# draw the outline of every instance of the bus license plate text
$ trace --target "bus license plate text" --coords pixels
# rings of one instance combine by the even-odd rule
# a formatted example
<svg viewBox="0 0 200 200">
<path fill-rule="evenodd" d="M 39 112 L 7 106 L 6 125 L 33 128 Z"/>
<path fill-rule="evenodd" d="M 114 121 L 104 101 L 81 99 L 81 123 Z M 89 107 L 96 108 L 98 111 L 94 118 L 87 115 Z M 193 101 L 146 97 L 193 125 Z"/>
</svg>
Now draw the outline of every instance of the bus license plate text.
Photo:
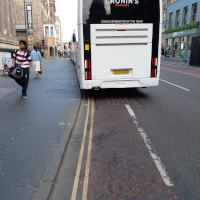
<svg viewBox="0 0 200 200">
<path fill-rule="evenodd" d="M 114 69 L 113 74 L 130 74 L 130 70 L 115 70 Z"/>
</svg>

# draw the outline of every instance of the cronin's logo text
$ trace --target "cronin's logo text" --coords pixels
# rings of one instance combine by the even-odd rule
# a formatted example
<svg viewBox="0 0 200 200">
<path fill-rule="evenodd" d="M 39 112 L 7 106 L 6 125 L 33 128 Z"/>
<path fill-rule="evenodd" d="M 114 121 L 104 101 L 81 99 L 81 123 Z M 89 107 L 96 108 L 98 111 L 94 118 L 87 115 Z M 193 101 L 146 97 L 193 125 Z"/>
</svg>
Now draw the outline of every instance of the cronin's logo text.
<svg viewBox="0 0 200 200">
<path fill-rule="evenodd" d="M 139 4 L 139 0 L 105 0 L 105 3 L 113 4 L 111 3 L 116 4 Z"/>
</svg>

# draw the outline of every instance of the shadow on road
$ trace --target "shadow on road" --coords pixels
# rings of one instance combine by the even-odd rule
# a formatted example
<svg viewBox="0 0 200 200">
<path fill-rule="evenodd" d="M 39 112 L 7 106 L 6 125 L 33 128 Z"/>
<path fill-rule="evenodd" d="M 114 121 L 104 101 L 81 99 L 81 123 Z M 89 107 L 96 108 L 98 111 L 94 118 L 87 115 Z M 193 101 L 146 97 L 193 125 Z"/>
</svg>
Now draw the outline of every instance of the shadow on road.
<svg viewBox="0 0 200 200">
<path fill-rule="evenodd" d="M 109 89 L 93 90 L 89 91 L 88 95 L 89 94 L 91 95 L 95 98 L 114 98 L 112 97 L 119 98 L 125 98 L 123 97 L 130 98 L 148 98 L 148 95 L 140 90 L 141 89 L 135 88 L 124 88 L 126 89 L 122 88 L 124 89 Z"/>
</svg>

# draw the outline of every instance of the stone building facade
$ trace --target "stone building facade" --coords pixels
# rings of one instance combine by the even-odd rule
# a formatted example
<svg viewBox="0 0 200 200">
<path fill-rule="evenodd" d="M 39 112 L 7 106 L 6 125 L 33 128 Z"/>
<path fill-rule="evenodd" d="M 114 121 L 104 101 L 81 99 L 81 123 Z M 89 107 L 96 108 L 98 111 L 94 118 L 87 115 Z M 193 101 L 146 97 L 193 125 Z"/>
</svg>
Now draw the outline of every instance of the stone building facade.
<svg viewBox="0 0 200 200">
<path fill-rule="evenodd" d="M 34 45 L 38 46 L 41 51 L 44 56 L 46 51 L 47 46 L 45 46 L 44 41 L 44 27 L 43 25 L 50 22 L 50 13 L 49 0 L 33 0 L 25 1 L 25 6 L 23 0 L 14 0 L 14 4 L 16 16 L 16 36 L 19 40 L 23 39 L 28 41 L 28 49 L 31 50 L 33 49 L 33 45 Z"/>
<path fill-rule="evenodd" d="M 0 75 L 4 74 L 4 66 L 3 61 L 6 57 L 6 59 L 10 59 L 12 56 L 12 52 L 16 49 L 18 48 L 18 41 L 16 37 L 15 22 L 15 13 L 13 8 L 14 8 L 13 4 L 13 0 L 0 0 Z"/>
<path fill-rule="evenodd" d="M 0 52 L 5 51 L 9 52 L 13 50 L 14 49 L 18 48 L 18 42 L 16 37 L 15 20 L 15 12 L 13 4 L 13 0 L 1 0 L 0 9 Z"/>
<path fill-rule="evenodd" d="M 53 24 L 57 23 L 56 22 L 56 11 L 55 0 L 49 0 L 50 8 L 50 22 Z"/>
<path fill-rule="evenodd" d="M 56 21 L 56 9 L 55 0 L 49 0 L 49 6 L 50 18 L 48 23 L 44 24 L 44 43 L 47 48 L 46 55 L 46 57 L 55 57 L 57 56 L 57 52 L 56 35 L 55 25 Z"/>
<path fill-rule="evenodd" d="M 162 0 L 162 12 L 163 24 L 162 29 L 163 27 L 163 31 L 165 31 L 167 22 L 167 11 L 168 1 L 170 0 Z"/>
<path fill-rule="evenodd" d="M 191 51 L 192 39 L 193 37 L 200 36 L 200 30 L 199 26 L 200 22 L 200 1 L 198 0 L 169 0 L 169 3 L 167 9 L 167 24 L 164 36 L 164 46 L 170 48 L 170 53 L 171 57 L 178 56 L 182 57 L 186 56 L 190 56 Z"/>
<path fill-rule="evenodd" d="M 166 30 L 167 20 L 167 8 L 169 1 L 170 0 L 162 0 L 162 33 Z M 164 34 L 163 34 L 162 35 L 162 46 L 164 46 Z"/>
<path fill-rule="evenodd" d="M 61 22 L 59 16 L 56 16 L 56 22 L 55 26 L 56 34 L 56 38 L 57 50 L 62 50 L 63 51 L 64 50 L 63 39 L 62 33 Z"/>
</svg>

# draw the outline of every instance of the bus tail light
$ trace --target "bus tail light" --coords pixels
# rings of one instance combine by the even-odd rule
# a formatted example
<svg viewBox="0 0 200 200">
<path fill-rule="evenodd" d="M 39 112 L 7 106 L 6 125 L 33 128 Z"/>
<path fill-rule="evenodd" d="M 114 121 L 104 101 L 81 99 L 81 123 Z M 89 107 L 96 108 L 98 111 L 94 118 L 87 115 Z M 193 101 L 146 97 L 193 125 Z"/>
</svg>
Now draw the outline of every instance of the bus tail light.
<svg viewBox="0 0 200 200">
<path fill-rule="evenodd" d="M 156 77 L 156 69 L 152 69 L 151 72 L 151 77 Z"/>
<path fill-rule="evenodd" d="M 152 58 L 151 71 L 151 77 L 157 77 L 157 58 Z"/>
<path fill-rule="evenodd" d="M 89 60 L 85 60 L 85 79 L 87 80 L 91 80 L 91 61 Z"/>
</svg>

